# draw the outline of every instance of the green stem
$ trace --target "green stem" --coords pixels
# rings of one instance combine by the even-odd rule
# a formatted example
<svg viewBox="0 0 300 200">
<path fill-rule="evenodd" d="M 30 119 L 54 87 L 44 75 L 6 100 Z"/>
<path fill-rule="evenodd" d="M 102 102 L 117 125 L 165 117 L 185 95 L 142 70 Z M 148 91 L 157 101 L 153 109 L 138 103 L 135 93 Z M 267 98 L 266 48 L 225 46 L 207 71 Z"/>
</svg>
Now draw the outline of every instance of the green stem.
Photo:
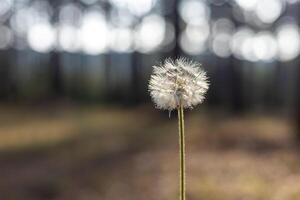
<svg viewBox="0 0 300 200">
<path fill-rule="evenodd" d="M 180 104 L 178 108 L 178 118 L 179 136 L 179 148 L 180 166 L 180 194 L 179 199 L 181 200 L 185 200 L 185 144 L 184 125 L 184 112 L 182 104 Z"/>
</svg>

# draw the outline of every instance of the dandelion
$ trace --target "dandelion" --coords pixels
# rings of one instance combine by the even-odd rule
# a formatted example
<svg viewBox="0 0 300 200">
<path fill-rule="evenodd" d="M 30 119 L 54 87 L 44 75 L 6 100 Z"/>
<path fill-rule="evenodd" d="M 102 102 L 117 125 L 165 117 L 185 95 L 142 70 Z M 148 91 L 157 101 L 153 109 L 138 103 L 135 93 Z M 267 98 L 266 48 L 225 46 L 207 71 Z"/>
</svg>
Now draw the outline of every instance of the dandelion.
<svg viewBox="0 0 300 200">
<path fill-rule="evenodd" d="M 174 61 L 170 59 L 164 60 L 166 61 L 159 66 L 153 66 L 154 69 L 149 82 L 149 92 L 157 108 L 171 111 L 177 108 L 178 114 L 179 142 L 180 172 L 180 200 L 185 200 L 185 147 L 184 124 L 184 108 L 191 108 L 203 102 L 205 93 L 207 92 L 209 86 L 206 74 L 206 72 L 201 69 L 199 63 L 188 60 L 184 58 L 179 58 Z"/>
</svg>

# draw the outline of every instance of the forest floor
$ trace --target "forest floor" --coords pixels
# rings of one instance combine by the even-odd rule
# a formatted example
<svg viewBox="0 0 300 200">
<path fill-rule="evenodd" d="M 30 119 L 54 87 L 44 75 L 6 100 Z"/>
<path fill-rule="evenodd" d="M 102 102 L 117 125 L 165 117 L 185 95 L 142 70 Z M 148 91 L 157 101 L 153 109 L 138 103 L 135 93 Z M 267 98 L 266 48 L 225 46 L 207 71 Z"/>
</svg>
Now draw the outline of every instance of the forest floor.
<svg viewBox="0 0 300 200">
<path fill-rule="evenodd" d="M 82 107 L 66 106 L 37 107 L 9 106 L 0 106 L 0 199 L 7 200 L 149 200 L 161 200 L 178 199 L 178 140 L 176 114 L 172 113 L 171 118 L 165 113 L 155 110 L 151 107 L 136 107 L 132 108 L 89 106 Z M 186 114 L 187 180 L 187 200 L 300 200 L 300 158 L 292 124 L 289 120 L 280 116 L 257 114 L 239 116 L 197 109 Z"/>
</svg>

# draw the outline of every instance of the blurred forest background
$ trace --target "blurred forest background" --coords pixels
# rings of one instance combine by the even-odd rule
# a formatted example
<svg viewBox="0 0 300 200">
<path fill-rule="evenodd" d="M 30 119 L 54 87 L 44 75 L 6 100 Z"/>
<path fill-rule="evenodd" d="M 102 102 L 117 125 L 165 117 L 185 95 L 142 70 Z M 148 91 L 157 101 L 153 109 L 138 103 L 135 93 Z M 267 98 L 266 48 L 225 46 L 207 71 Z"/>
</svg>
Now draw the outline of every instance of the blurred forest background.
<svg viewBox="0 0 300 200">
<path fill-rule="evenodd" d="M 155 109 L 149 96 L 147 86 L 153 65 L 159 64 L 163 59 L 184 56 L 200 62 L 208 73 L 211 85 L 204 105 L 187 112 L 186 122 L 187 142 L 187 200 L 300 200 L 300 97 L 299 92 L 300 56 L 300 0 L 0 0 L 0 200 L 120 200 L 157 200 L 176 199 L 178 195 L 178 149 L 176 111 L 169 118 L 167 113 Z"/>
</svg>

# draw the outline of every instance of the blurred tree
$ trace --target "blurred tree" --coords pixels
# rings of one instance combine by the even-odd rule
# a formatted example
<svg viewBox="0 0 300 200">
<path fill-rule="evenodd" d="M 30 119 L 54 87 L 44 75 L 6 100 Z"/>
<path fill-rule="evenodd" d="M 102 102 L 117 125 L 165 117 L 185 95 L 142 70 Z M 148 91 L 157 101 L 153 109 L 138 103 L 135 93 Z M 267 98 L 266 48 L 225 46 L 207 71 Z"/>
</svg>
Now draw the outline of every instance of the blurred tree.
<svg viewBox="0 0 300 200">
<path fill-rule="evenodd" d="M 298 137 L 298 141 L 300 144 L 300 94 L 299 90 L 300 86 L 300 69 L 299 65 L 300 63 L 300 59 L 298 58 L 297 60 L 299 64 L 298 64 L 297 68 L 298 73 L 296 73 L 296 78 L 295 76 L 297 85 L 295 88 L 296 98 L 297 98 L 296 103 L 296 115 L 295 120 L 296 118 L 296 124 L 297 128 L 296 133 Z"/>
<path fill-rule="evenodd" d="M 63 91 L 62 80 L 62 72 L 60 62 L 60 54 L 56 51 L 52 51 L 50 54 L 50 73 L 51 87 L 53 91 L 54 95 L 58 96 L 62 95 Z"/>
<path fill-rule="evenodd" d="M 61 53 L 55 50 L 54 50 L 50 52 L 50 61 L 49 65 L 50 71 L 49 75 L 50 77 L 50 86 L 53 92 L 54 97 L 55 96 L 61 96 L 63 92 L 62 69 L 60 58 Z M 52 24 L 58 24 L 59 20 L 59 15 L 60 9 L 62 2 L 60 1 L 55 0 L 53 1 L 48 1 L 52 8 L 52 12 L 51 21 Z M 59 44 L 58 37 L 59 39 L 59 28 L 57 32 L 56 30 L 56 44 Z"/>
<path fill-rule="evenodd" d="M 10 57 L 11 51 L 0 51 L 0 64 L 1 62 L 0 71 L 0 97 L 1 99 L 5 98 L 9 95 L 11 84 L 11 74 Z"/>
</svg>

